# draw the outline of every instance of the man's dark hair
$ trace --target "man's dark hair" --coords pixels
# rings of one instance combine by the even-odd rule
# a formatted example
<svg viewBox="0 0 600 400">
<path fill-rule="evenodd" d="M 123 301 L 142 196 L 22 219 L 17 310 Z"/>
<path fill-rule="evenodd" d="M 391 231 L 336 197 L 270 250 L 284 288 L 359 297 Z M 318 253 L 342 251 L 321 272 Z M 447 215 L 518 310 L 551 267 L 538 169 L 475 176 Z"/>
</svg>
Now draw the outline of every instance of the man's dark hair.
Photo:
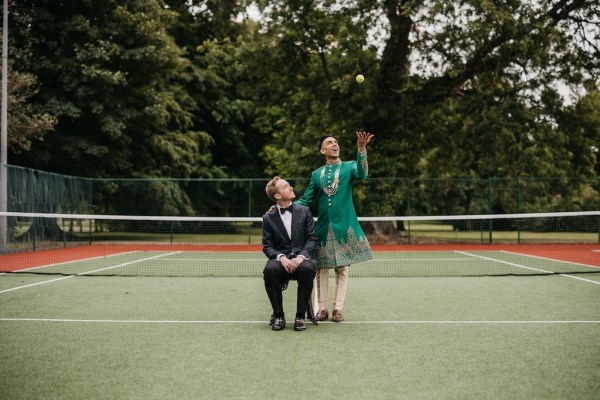
<svg viewBox="0 0 600 400">
<path fill-rule="evenodd" d="M 322 144 L 326 139 L 330 137 L 334 137 L 333 135 L 329 134 L 324 134 L 320 139 L 318 143 L 318 151 L 320 152 L 322 145 Z"/>
</svg>

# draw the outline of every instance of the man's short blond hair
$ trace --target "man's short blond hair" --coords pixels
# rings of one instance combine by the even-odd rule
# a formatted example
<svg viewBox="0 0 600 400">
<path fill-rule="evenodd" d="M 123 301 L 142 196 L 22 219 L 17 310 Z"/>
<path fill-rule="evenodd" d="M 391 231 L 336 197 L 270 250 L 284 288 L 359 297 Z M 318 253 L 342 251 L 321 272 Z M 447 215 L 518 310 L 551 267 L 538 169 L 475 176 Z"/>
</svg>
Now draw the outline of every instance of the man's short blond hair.
<svg viewBox="0 0 600 400">
<path fill-rule="evenodd" d="M 274 197 L 274 195 L 278 193 L 277 183 L 281 178 L 278 176 L 276 176 L 270 180 L 267 184 L 265 190 L 267 195 L 271 200 L 276 201 Z"/>
</svg>

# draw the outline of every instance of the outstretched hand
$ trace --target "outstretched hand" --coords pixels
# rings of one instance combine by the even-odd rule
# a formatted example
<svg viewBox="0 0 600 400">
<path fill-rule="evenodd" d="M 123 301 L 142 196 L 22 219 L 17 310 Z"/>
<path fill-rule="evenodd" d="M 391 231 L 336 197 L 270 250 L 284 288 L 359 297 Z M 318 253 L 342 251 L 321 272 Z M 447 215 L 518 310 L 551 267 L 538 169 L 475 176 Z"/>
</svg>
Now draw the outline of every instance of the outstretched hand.
<svg viewBox="0 0 600 400">
<path fill-rule="evenodd" d="M 375 136 L 370 133 L 366 132 L 356 132 L 357 142 L 357 147 L 360 152 L 364 152 L 366 150 L 366 146 L 374 137 Z"/>
</svg>

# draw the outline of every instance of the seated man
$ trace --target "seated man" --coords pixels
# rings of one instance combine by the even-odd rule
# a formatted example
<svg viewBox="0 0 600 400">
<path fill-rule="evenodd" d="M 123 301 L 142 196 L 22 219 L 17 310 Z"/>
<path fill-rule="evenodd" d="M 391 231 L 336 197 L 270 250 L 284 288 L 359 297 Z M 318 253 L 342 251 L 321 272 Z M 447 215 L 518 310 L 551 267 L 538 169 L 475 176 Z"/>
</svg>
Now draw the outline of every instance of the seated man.
<svg viewBox="0 0 600 400">
<path fill-rule="evenodd" d="M 298 282 L 296 316 L 293 330 L 302 331 L 306 329 L 305 316 L 313 287 L 313 283 L 316 273 L 316 267 L 313 254 L 317 246 L 314 220 L 310 209 L 305 206 L 292 204 L 295 194 L 293 189 L 287 181 L 276 176 L 266 185 L 266 195 L 278 204 L 263 216 L 262 244 L 264 254 L 269 258 L 263 272 L 265 288 L 273 309 L 272 324 L 272 329 L 278 331 L 284 329 L 286 324 L 283 308 L 283 299 L 282 292 L 291 278 Z"/>
</svg>

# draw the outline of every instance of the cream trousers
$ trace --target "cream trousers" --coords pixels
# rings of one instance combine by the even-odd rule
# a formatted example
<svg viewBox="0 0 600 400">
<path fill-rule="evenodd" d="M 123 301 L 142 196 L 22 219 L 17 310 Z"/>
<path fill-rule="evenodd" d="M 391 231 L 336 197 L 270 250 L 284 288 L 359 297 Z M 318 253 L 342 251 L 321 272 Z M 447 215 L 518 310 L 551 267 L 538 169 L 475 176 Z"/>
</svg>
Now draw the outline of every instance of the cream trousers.
<svg viewBox="0 0 600 400">
<path fill-rule="evenodd" d="M 333 301 L 333 310 L 337 310 L 342 311 L 346 294 L 348 283 L 348 276 L 349 270 L 348 266 L 343 266 L 341 267 L 334 268 L 334 273 L 335 283 Z M 329 269 L 319 269 L 317 275 L 317 285 L 319 310 L 328 310 L 329 288 Z"/>
</svg>

